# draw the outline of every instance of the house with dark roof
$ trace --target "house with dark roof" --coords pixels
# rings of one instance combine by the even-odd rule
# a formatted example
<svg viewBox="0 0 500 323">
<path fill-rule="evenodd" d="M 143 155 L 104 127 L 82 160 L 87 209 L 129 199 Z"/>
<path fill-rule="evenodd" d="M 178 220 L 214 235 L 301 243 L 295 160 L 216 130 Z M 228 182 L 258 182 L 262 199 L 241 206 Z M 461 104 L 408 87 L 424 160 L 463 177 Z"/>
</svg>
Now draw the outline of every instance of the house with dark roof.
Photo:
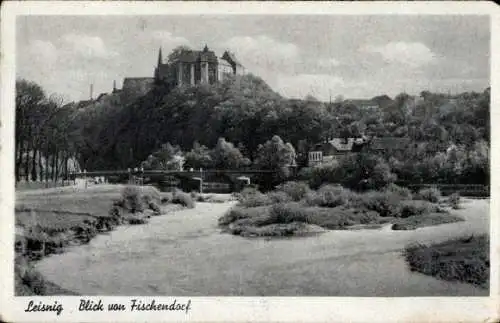
<svg viewBox="0 0 500 323">
<path fill-rule="evenodd" d="M 409 147 L 411 143 L 409 138 L 385 137 L 375 137 L 371 138 L 365 137 L 360 137 L 358 138 L 333 138 L 324 142 L 316 144 L 312 150 L 308 154 L 308 166 L 312 166 L 333 161 L 340 157 L 365 151 L 374 153 L 393 154 L 402 152 Z"/>
<path fill-rule="evenodd" d="M 316 144 L 312 150 L 308 154 L 308 165 L 311 166 L 327 162 L 330 162 L 338 158 L 352 153 L 356 153 L 360 151 L 367 143 L 367 138 L 363 137 L 358 138 L 332 138 L 321 143 Z"/>
</svg>

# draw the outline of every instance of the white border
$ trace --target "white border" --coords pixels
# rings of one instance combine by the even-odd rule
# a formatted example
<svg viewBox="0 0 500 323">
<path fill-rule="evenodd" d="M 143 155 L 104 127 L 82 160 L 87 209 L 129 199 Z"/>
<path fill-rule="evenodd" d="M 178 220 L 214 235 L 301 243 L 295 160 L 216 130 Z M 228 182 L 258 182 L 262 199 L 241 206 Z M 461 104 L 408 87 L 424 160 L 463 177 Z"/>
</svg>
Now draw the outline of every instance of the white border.
<svg viewBox="0 0 500 323">
<path fill-rule="evenodd" d="M 500 159 L 498 143 L 500 129 L 494 127 L 499 117 L 500 87 L 498 77 L 500 73 L 500 63 L 498 59 L 498 51 L 493 44 L 500 44 L 500 9 L 491 2 L 369 2 L 342 3 L 328 2 L 129 2 L 3 2 L 1 15 L 1 56 L 0 155 L 0 258 L 2 269 L 0 277 L 0 320 L 5 321 L 64 321 L 182 321 L 205 322 L 237 322 L 244 321 L 267 322 L 451 322 L 492 322 L 500 320 L 499 275 L 499 209 L 498 192 Z M 295 297 L 193 297 L 190 314 L 161 312 L 123 313 L 110 313 L 70 312 L 69 308 L 77 309 L 80 297 L 43 297 L 47 301 L 57 300 L 64 303 L 65 310 L 60 317 L 51 312 L 33 314 L 24 312 L 28 298 L 13 297 L 12 261 L 13 257 L 14 207 L 14 109 L 15 65 L 15 18 L 19 15 L 140 15 L 189 14 L 254 14 L 263 15 L 316 14 L 320 15 L 403 14 L 478 14 L 491 16 L 491 90 L 492 97 L 491 108 L 491 182 L 491 269 L 491 296 L 462 298 L 445 297 L 397 298 Z M 105 302 L 120 301 L 128 303 L 130 297 L 101 297 Z M 173 297 L 161 298 L 156 300 L 171 301 Z M 37 301 L 42 297 L 29 297 Z M 176 298 L 181 302 L 189 298 Z"/>
</svg>

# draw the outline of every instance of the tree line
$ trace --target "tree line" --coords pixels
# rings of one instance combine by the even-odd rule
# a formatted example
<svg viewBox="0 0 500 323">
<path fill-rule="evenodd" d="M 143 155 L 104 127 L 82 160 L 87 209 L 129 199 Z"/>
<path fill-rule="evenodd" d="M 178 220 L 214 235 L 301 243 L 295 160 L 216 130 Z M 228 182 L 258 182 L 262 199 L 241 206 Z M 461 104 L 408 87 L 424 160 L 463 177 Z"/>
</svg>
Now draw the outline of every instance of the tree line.
<svg viewBox="0 0 500 323">
<path fill-rule="evenodd" d="M 64 105 L 61 97 L 57 95 L 48 95 L 39 84 L 25 80 L 17 80 L 16 86 L 15 131 L 15 172 L 16 182 L 22 179 L 37 181 L 56 181 L 77 166 L 76 158 L 77 150 L 73 134 L 77 126 L 74 121 L 74 108 L 70 105 Z"/>
<path fill-rule="evenodd" d="M 284 98 L 274 91 L 260 78 L 250 74 L 227 79 L 219 84 L 182 87 L 170 90 L 159 85 L 145 95 L 127 103 L 115 94 L 93 102 L 61 104 L 34 91 L 34 98 L 21 98 L 30 82 L 19 80 L 16 104 L 16 174 L 28 174 L 20 168 L 32 169 L 34 164 L 25 161 L 42 157 L 53 162 L 74 156 L 82 169 L 93 170 L 125 169 L 131 167 L 170 168 L 181 162 L 188 168 L 278 168 L 287 163 L 296 162 L 299 167 L 306 166 L 308 152 L 319 142 L 331 137 L 357 137 L 363 135 L 377 137 L 401 137 L 410 138 L 412 145 L 400 155 L 381 156 L 399 180 L 416 181 L 416 174 L 421 177 L 418 181 L 448 181 L 465 180 L 472 172 L 481 182 L 489 180 L 489 155 L 490 129 L 489 120 L 490 98 L 489 90 L 451 95 L 423 91 L 418 97 L 403 93 L 393 98 L 383 95 L 373 98 L 381 108 L 376 110 L 364 110 L 345 100 L 328 103 L 313 99 L 301 100 Z M 36 124 L 41 119 L 48 120 L 42 127 Z"/>
</svg>

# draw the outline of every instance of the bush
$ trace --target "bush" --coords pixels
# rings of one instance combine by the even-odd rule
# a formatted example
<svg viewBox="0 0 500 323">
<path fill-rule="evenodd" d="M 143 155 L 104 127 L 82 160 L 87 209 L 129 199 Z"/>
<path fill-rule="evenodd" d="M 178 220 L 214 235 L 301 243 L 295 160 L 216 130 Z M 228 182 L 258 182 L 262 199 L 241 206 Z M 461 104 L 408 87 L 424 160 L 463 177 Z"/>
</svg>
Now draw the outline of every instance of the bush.
<svg viewBox="0 0 500 323">
<path fill-rule="evenodd" d="M 171 202 L 173 198 L 173 194 L 171 193 L 162 193 L 161 200 L 160 198 L 160 203 L 163 204 L 171 203 Z"/>
<path fill-rule="evenodd" d="M 365 209 L 374 211 L 378 212 L 380 216 L 384 217 L 391 216 L 398 216 L 401 211 L 401 197 L 397 194 L 387 191 L 377 192 L 379 191 L 370 191 L 359 195 L 349 204 L 353 207 L 357 209 Z"/>
<path fill-rule="evenodd" d="M 299 222 L 303 222 L 308 223 L 308 210 L 304 207 L 297 203 L 288 203 L 286 204 L 276 204 L 271 207 L 269 213 L 271 223 L 284 223 Z"/>
<path fill-rule="evenodd" d="M 270 202 L 271 203 L 275 204 L 279 203 L 283 203 L 292 201 L 292 197 L 285 192 L 281 191 L 273 191 L 266 194 Z"/>
<path fill-rule="evenodd" d="M 434 203 L 438 203 L 441 197 L 441 193 L 440 193 L 439 189 L 438 189 L 434 187 L 430 187 L 432 188 L 428 188 L 422 189 L 420 190 L 417 195 L 419 199 L 425 200 Z"/>
<path fill-rule="evenodd" d="M 254 188 L 245 188 L 239 195 L 238 199 L 241 205 L 245 207 L 254 207 L 268 205 L 272 203 L 269 197 L 261 192 Z"/>
<path fill-rule="evenodd" d="M 411 200 L 412 198 L 412 193 L 410 189 L 403 187 L 397 185 L 393 183 L 392 183 L 387 186 L 386 191 L 397 194 L 398 195 L 402 197 L 400 198 Z"/>
<path fill-rule="evenodd" d="M 310 189 L 308 184 L 304 182 L 298 182 L 290 181 L 283 184 L 278 187 L 278 190 L 284 192 L 288 195 L 290 196 L 293 201 L 299 201 L 305 197 L 308 192 L 310 192 Z"/>
<path fill-rule="evenodd" d="M 411 200 L 406 201 L 401 201 L 401 209 L 400 218 L 406 218 L 410 216 L 439 212 L 440 210 L 438 206 L 427 201 Z"/>
<path fill-rule="evenodd" d="M 448 201 L 450 205 L 453 209 L 459 209 L 460 207 L 460 197 L 459 193 L 453 193 L 453 194 L 449 196 Z"/>
<path fill-rule="evenodd" d="M 161 196 L 159 190 L 152 186 L 145 186 L 139 188 L 141 192 L 143 201 L 144 201 L 145 205 L 147 205 L 151 202 L 159 203 L 161 200 Z"/>
<path fill-rule="evenodd" d="M 127 186 L 123 189 L 122 194 L 122 198 L 124 207 L 132 213 L 141 212 L 144 210 L 141 199 L 141 195 L 140 188 L 136 186 Z"/>
<path fill-rule="evenodd" d="M 309 184 L 311 188 L 315 189 L 319 188 L 322 184 L 327 183 L 338 183 L 342 177 L 339 174 L 339 168 L 337 163 L 334 164 L 321 164 L 314 167 L 308 172 L 308 176 L 310 176 L 309 180 Z"/>
<path fill-rule="evenodd" d="M 244 208 L 239 208 L 237 207 L 230 210 L 225 214 L 218 220 L 220 226 L 225 226 L 243 219 L 253 219 L 256 221 L 252 224 L 260 225 L 259 218 L 264 218 L 268 217 L 269 212 L 269 208 L 266 206 L 260 206 L 262 207 Z"/>
<path fill-rule="evenodd" d="M 308 193 L 305 199 L 306 203 L 311 206 L 331 207 L 335 207 L 347 204 L 352 197 L 354 193 L 349 190 L 337 185 L 324 185 L 316 192 L 312 192 Z"/>
<path fill-rule="evenodd" d="M 452 223 L 457 222 L 464 221 L 464 219 L 460 217 L 451 214 L 435 213 L 425 213 L 418 216 L 410 216 L 406 218 L 400 218 L 396 219 L 392 227 L 393 230 L 412 230 L 423 227 L 434 226 L 442 224 Z"/>
<path fill-rule="evenodd" d="M 346 227 L 358 224 L 365 224 L 380 223 L 380 218 L 377 212 L 374 211 L 360 210 L 340 206 L 333 208 L 309 208 L 309 214 L 308 219 L 310 224 L 314 224 L 327 229 L 343 229 Z"/>
<path fill-rule="evenodd" d="M 195 202 L 191 196 L 190 194 L 185 193 L 181 191 L 177 191 L 173 193 L 172 203 L 182 205 L 188 208 L 194 208 L 195 206 Z"/>
<path fill-rule="evenodd" d="M 153 201 L 151 201 L 148 206 L 150 210 L 154 211 L 155 214 L 160 214 L 161 212 L 161 210 L 157 203 Z"/>
<path fill-rule="evenodd" d="M 472 236 L 455 239 L 432 245 L 413 244 L 409 245 L 405 248 L 404 255 L 405 259 L 409 266 L 411 271 L 415 271 L 449 281 L 458 281 L 473 284 L 483 288 L 488 288 L 489 284 L 490 268 L 490 261 L 489 256 L 490 252 L 489 237 L 485 235 L 481 236 Z"/>
</svg>

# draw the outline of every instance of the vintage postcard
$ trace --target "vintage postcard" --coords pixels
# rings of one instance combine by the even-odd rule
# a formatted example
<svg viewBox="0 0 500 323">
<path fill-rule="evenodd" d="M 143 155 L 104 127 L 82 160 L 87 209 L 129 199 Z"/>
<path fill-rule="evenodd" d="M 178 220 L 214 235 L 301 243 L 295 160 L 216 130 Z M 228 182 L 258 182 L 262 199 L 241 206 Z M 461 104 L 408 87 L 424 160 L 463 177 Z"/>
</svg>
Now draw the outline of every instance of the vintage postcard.
<svg viewBox="0 0 500 323">
<path fill-rule="evenodd" d="M 297 2 L 80 2 L 8 2 L 2 6 L 1 65 L 1 226 L 2 262 L 0 316 L 6 322 L 104 322 L 108 321 L 187 322 L 493 322 L 500 320 L 498 265 L 498 149 L 498 112 L 492 107 L 499 102 L 499 8 L 488 2 L 329 3 Z"/>
</svg>

